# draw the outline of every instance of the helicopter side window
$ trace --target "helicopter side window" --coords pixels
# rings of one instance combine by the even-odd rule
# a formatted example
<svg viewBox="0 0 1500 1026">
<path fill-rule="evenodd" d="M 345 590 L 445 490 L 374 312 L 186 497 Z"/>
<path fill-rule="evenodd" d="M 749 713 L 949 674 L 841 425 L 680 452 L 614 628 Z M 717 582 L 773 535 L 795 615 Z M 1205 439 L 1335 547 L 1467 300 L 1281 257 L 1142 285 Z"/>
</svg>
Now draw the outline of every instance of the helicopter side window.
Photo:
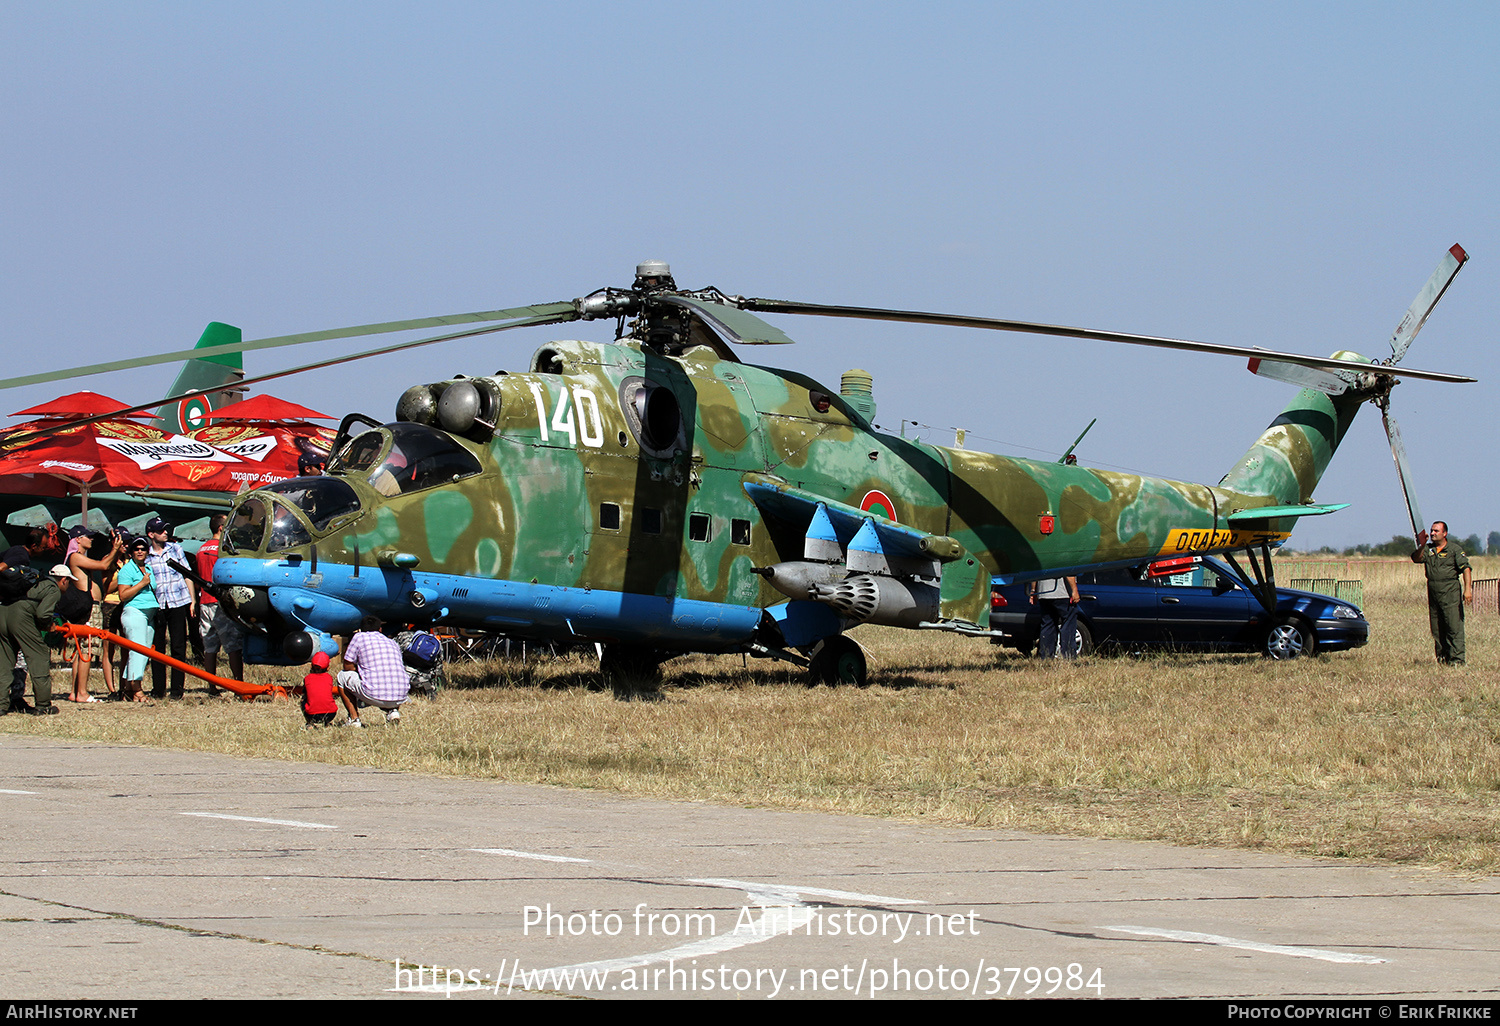
<svg viewBox="0 0 1500 1026">
<path fill-rule="evenodd" d="M 357 474 L 367 475 L 368 483 L 383 495 L 391 497 L 438 486 L 481 473 L 483 468 L 477 458 L 445 432 L 414 422 L 396 422 L 375 431 L 368 431 L 352 440 L 330 465 L 329 473 L 350 476 Z"/>
<path fill-rule="evenodd" d="M 424 425 L 412 423 L 398 423 L 387 428 L 392 434 L 392 445 L 384 461 L 371 477 L 371 484 L 384 492 L 380 479 L 388 473 L 400 494 L 404 494 L 437 486 L 482 473 L 482 467 L 476 457 L 446 433 Z"/>
<path fill-rule="evenodd" d="M 373 430 L 362 433 L 351 441 L 346 447 L 333 457 L 328 466 L 328 474 L 352 473 L 366 472 L 376 465 L 386 442 L 386 433 L 380 430 Z"/>
<path fill-rule="evenodd" d="M 281 502 L 274 502 L 267 552 L 274 552 L 310 543 L 312 539 L 308 530 L 292 507 Z"/>
<path fill-rule="evenodd" d="M 281 495 L 290 503 L 301 509 L 316 530 L 322 531 L 333 519 L 360 510 L 360 501 L 356 492 L 346 483 L 338 478 L 324 477 L 296 478 L 270 485 L 265 490 Z"/>
<path fill-rule="evenodd" d="M 253 552 L 259 549 L 264 537 L 267 518 L 266 504 L 258 498 L 251 498 L 240 504 L 236 509 L 222 536 L 222 547 L 226 555 L 238 552 Z"/>
<path fill-rule="evenodd" d="M 619 530 L 621 523 L 621 510 L 619 504 L 606 502 L 599 505 L 599 525 L 601 529 L 610 530 Z"/>
<path fill-rule="evenodd" d="M 711 519 L 707 513 L 691 513 L 689 517 L 689 540 L 703 542 L 708 541 L 710 537 Z"/>
<path fill-rule="evenodd" d="M 751 522 L 746 519 L 734 518 L 731 522 L 732 533 L 731 538 L 732 542 L 737 545 L 751 545 Z"/>
</svg>

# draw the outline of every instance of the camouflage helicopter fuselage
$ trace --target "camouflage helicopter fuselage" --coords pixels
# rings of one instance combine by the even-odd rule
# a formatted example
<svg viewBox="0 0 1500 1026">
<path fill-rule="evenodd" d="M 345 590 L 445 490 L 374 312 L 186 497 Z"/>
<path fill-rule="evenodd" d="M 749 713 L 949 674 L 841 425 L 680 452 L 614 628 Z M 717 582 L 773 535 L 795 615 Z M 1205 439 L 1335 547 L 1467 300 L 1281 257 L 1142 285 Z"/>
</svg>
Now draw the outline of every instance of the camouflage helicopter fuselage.
<svg viewBox="0 0 1500 1026">
<path fill-rule="evenodd" d="M 248 659 L 275 662 L 305 660 L 308 648 L 284 642 L 301 631 L 330 653 L 363 617 L 678 651 L 802 652 L 863 621 L 982 634 L 987 630 L 991 574 L 1021 580 L 1169 554 L 1221 551 L 1286 537 L 1293 522 L 1285 506 L 1306 502 L 1364 397 L 1303 390 L 1216 487 L 933 446 L 876 431 L 872 395 L 854 374 L 839 394 L 800 374 L 742 363 L 721 346 L 692 345 L 672 357 L 625 338 L 613 343 L 553 342 L 538 352 L 530 373 L 458 379 L 415 387 L 403 395 L 396 422 L 351 434 L 323 479 L 296 479 L 244 497 L 228 529 L 214 579 L 265 633 L 250 640 Z M 856 577 L 867 581 L 863 598 L 833 593 Z"/>
</svg>

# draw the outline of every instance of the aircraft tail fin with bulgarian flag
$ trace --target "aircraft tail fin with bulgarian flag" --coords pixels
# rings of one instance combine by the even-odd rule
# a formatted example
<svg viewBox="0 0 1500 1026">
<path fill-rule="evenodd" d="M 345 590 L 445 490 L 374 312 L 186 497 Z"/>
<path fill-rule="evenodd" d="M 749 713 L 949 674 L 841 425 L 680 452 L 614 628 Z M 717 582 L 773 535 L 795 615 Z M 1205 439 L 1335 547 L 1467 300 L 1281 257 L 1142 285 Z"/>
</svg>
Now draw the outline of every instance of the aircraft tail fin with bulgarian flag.
<svg viewBox="0 0 1500 1026">
<path fill-rule="evenodd" d="M 186 360 L 176 380 L 166 395 L 171 396 L 224 386 L 221 390 L 180 400 L 162 408 L 152 424 L 159 429 L 170 434 L 185 434 L 208 425 L 210 412 L 242 398 L 237 383 L 244 378 L 241 352 L 235 352 Z M 199 349 L 242 342 L 241 328 L 219 322 L 209 322 L 195 348 Z"/>
</svg>

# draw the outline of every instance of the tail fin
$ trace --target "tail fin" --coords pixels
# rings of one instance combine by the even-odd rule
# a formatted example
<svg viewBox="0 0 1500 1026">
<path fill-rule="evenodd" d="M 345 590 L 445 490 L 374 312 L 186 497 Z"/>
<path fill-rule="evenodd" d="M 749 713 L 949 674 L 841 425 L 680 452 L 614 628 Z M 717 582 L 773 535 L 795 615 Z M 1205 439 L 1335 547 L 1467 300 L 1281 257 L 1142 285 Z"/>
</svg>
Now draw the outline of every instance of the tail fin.
<svg viewBox="0 0 1500 1026">
<path fill-rule="evenodd" d="M 1251 497 L 1264 497 L 1274 500 L 1274 504 L 1297 504 L 1309 502 L 1319 480 L 1361 406 L 1371 396 L 1358 389 L 1351 389 L 1336 396 L 1311 388 L 1304 388 L 1270 425 L 1220 482 L 1219 487 Z M 1361 360 L 1368 359 L 1353 353 L 1339 352 L 1333 358 Z"/>
<path fill-rule="evenodd" d="M 240 398 L 232 385 L 244 377 L 241 352 L 234 352 L 185 361 L 178 377 L 166 396 L 171 397 L 224 385 L 224 389 L 181 400 L 162 408 L 152 425 L 168 433 L 185 433 L 209 425 L 209 412 Z M 221 322 L 209 322 L 196 345 L 196 349 L 242 342 L 241 329 Z"/>
</svg>

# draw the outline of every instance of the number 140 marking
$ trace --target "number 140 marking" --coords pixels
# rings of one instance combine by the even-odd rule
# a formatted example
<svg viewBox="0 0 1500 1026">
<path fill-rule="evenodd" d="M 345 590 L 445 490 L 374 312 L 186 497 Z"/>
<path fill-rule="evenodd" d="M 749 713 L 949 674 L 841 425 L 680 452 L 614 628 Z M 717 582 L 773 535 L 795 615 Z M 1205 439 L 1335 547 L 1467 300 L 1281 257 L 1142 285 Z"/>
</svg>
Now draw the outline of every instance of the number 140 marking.
<svg viewBox="0 0 1500 1026">
<path fill-rule="evenodd" d="M 603 444 L 603 429 L 598 402 L 592 390 L 580 385 L 573 385 L 570 390 L 564 389 L 550 420 L 550 426 L 560 436 L 566 434 L 570 445 L 575 447 L 581 443 L 589 447 L 600 448 Z M 540 384 L 534 381 L 528 383 L 536 405 L 541 439 L 544 443 L 549 441 L 549 421 L 546 409 L 546 398 Z M 567 401 L 571 392 L 572 402 Z"/>
</svg>

